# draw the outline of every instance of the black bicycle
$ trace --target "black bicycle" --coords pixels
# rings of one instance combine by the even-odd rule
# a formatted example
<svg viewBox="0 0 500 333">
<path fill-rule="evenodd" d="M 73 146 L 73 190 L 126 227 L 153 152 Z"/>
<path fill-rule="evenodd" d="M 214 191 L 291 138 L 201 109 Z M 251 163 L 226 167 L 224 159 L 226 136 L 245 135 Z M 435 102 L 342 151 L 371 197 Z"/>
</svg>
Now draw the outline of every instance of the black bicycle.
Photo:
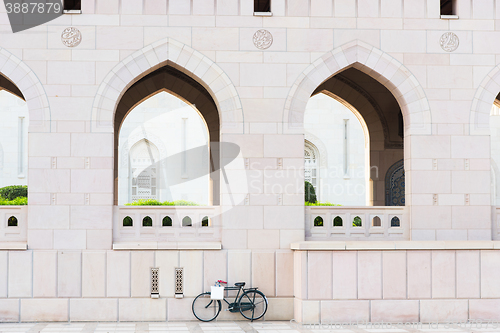
<svg viewBox="0 0 500 333">
<path fill-rule="evenodd" d="M 252 321 L 262 318 L 267 311 L 268 303 L 266 296 L 256 287 L 244 289 L 245 282 L 239 282 L 234 284 L 234 287 L 224 287 L 224 296 L 222 300 L 227 303 L 229 312 L 240 312 L 243 317 Z M 221 300 L 217 299 L 212 299 L 211 292 L 206 292 L 198 295 L 194 300 L 192 304 L 192 310 L 195 317 L 201 321 L 208 322 L 214 320 L 220 313 L 222 306 Z M 226 300 L 227 295 L 227 291 L 238 291 L 234 299 L 231 303 Z M 219 279 L 220 284 L 226 284 L 228 283 Z"/>
</svg>

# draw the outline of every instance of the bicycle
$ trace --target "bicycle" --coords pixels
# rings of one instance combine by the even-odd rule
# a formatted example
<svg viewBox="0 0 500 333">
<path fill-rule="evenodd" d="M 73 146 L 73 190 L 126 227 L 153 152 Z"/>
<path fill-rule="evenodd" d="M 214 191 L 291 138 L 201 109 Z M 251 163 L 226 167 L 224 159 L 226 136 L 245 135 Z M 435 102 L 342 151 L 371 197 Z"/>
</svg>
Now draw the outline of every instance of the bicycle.
<svg viewBox="0 0 500 333">
<path fill-rule="evenodd" d="M 262 318 L 267 311 L 268 303 L 266 296 L 256 287 L 244 289 L 245 282 L 236 282 L 234 287 L 224 287 L 224 296 L 222 300 L 226 302 L 229 308 L 225 311 L 236 312 L 240 312 L 243 317 L 252 321 Z M 211 298 L 211 292 L 205 292 L 198 295 L 194 300 L 192 304 L 192 311 L 195 317 L 201 321 L 208 322 L 214 320 L 220 313 L 222 306 L 221 300 Z M 237 291 L 238 291 L 232 303 L 228 302 L 225 295 L 227 291 Z M 218 279 L 217 283 L 227 285 L 227 282 Z"/>
</svg>

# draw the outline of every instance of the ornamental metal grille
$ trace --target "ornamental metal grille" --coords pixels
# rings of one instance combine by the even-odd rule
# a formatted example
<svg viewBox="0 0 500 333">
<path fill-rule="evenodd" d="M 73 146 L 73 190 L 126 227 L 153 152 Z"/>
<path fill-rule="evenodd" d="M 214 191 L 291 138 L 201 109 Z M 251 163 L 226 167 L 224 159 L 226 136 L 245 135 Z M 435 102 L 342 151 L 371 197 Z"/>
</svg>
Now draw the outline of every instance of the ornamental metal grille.
<svg viewBox="0 0 500 333">
<path fill-rule="evenodd" d="M 405 206 L 405 179 L 404 164 L 404 160 L 400 160 L 392 165 L 388 170 L 386 174 L 385 186 L 386 190 L 386 197 L 385 206 Z"/>
<path fill-rule="evenodd" d="M 157 176 L 157 169 L 156 165 L 158 158 L 158 151 L 155 145 L 145 139 L 143 139 L 135 145 L 130 151 L 131 185 L 131 193 L 133 201 L 141 199 L 157 199 L 157 185 L 158 181 Z"/>
<path fill-rule="evenodd" d="M 156 295 L 159 294 L 159 268 L 151 268 L 151 293 L 152 295 Z"/>
<path fill-rule="evenodd" d="M 156 168 L 146 167 L 137 177 L 135 174 L 137 169 L 133 168 L 132 189 L 132 200 L 147 199 L 157 199 L 156 190 Z"/>
<path fill-rule="evenodd" d="M 175 268 L 175 294 L 183 294 L 183 268 Z"/>
</svg>

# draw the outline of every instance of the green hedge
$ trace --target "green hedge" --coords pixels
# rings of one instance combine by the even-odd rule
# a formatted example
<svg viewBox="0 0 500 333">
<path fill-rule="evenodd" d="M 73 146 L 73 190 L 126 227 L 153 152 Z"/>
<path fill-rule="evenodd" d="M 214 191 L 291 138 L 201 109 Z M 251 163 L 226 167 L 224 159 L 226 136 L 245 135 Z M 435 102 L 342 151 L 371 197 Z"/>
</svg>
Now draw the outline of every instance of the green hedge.
<svg viewBox="0 0 500 333">
<path fill-rule="evenodd" d="M 27 197 L 27 186 L 19 185 L 13 185 L 11 186 L 7 186 L 0 189 L 0 205 L 27 205 L 28 202 Z"/>
<path fill-rule="evenodd" d="M 139 199 L 141 200 L 133 201 L 135 202 L 124 204 L 127 206 L 198 206 L 200 205 L 194 202 L 183 200 L 170 201 L 166 201 L 162 202 L 154 199 Z"/>
<path fill-rule="evenodd" d="M 343 206 L 340 204 L 336 204 L 328 202 L 319 202 L 311 203 L 306 201 L 305 204 L 305 206 Z"/>
<path fill-rule="evenodd" d="M 0 205 L 27 205 L 28 201 L 27 197 L 18 197 L 11 200 L 7 200 L 3 198 L 0 198 Z"/>
<path fill-rule="evenodd" d="M 11 185 L 13 186 L 8 186 L 1 188 L 0 189 L 0 197 L 7 200 L 14 200 L 15 198 L 22 197 L 26 197 L 26 199 L 28 194 L 27 191 L 27 186 L 17 185 Z"/>
</svg>

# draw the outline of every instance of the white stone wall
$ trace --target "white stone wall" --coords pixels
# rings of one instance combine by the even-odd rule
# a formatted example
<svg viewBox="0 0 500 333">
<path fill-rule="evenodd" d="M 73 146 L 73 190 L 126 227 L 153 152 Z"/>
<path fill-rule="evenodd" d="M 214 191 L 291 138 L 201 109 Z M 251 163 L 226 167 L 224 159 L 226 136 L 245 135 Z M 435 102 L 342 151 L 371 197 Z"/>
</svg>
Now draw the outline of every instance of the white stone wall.
<svg viewBox="0 0 500 333">
<path fill-rule="evenodd" d="M 498 262 L 500 258 L 498 251 L 494 250 L 451 249 L 415 250 L 406 249 L 382 251 L 349 250 L 337 251 L 294 251 L 294 270 L 302 270 L 302 274 L 297 274 L 294 287 L 295 303 L 295 320 L 305 323 L 321 323 L 325 324 L 350 322 L 397 323 L 454 323 L 478 320 L 498 321 L 499 290 L 495 281 Z"/>
<path fill-rule="evenodd" d="M 253 0 L 82 0 L 82 15 L 65 15 L 28 31 L 12 34 L 4 5 L 0 4 L 0 73 L 17 85 L 25 97 L 29 115 L 28 151 L 29 159 L 28 251 L 0 252 L 5 268 L 0 276 L 2 317 L 20 319 L 14 309 L 21 308 L 20 320 L 56 320 L 98 318 L 89 309 L 111 309 L 106 319 L 144 320 L 133 312 L 115 312 L 117 302 L 120 309 L 146 308 L 150 301 L 134 295 L 144 295 L 144 283 L 136 288 L 132 280 L 143 278 L 153 260 L 170 254 L 166 251 L 112 251 L 112 229 L 114 186 L 113 165 L 119 153 L 114 151 L 114 110 L 125 90 L 149 72 L 167 64 L 184 72 L 208 90 L 219 110 L 220 142 L 236 143 L 241 149 L 240 160 L 227 170 L 228 182 L 221 175 L 222 241 L 223 251 L 213 252 L 222 257 L 227 252 L 227 271 L 241 269 L 230 253 L 247 256 L 242 272 L 251 268 L 257 275 L 232 275 L 233 281 L 243 279 L 278 297 L 278 288 L 290 282 L 290 273 L 281 280 L 265 274 L 281 274 L 277 253 L 304 239 L 303 174 L 297 171 L 303 167 L 304 115 L 309 97 L 324 80 L 351 66 L 375 78 L 395 95 L 404 117 L 405 143 L 406 196 L 412 240 L 491 240 L 491 158 L 489 113 L 500 86 L 498 27 L 500 8 L 496 0 L 458 0 L 458 20 L 440 19 L 439 1 L 395 0 L 273 0 L 271 17 L 253 16 Z M 480 301 L 478 294 L 463 297 L 479 303 L 497 304 L 498 294 L 492 284 L 498 254 L 496 250 L 481 251 L 481 283 L 491 303 Z M 420 300 L 421 312 L 434 313 L 429 297 L 450 297 L 444 303 L 463 308 L 464 300 L 437 281 L 430 295 L 428 286 L 411 288 L 427 293 L 415 295 L 410 301 Z M 190 297 L 214 278 L 200 271 L 203 252 L 179 252 L 179 257 L 198 264 L 191 267 Z M 378 260 L 387 252 L 359 251 L 356 264 L 366 268 L 367 285 L 380 287 L 380 266 L 362 266 L 368 257 Z M 70 49 L 61 43 L 61 32 L 71 25 L 82 32 L 82 44 Z M 254 47 L 253 34 L 263 28 L 273 34 L 273 45 L 264 50 Z M 449 52 L 440 47 L 441 36 L 451 31 L 460 39 L 456 50 Z M 86 275 L 86 257 L 95 251 L 100 272 L 106 271 L 106 280 L 98 273 Z M 183 301 L 188 309 L 190 300 L 161 299 L 167 310 L 156 318 L 163 320 Z M 415 250 L 415 260 L 427 265 L 433 253 Z M 293 264 L 295 281 L 309 272 L 298 262 Z M 364 309 L 367 302 L 378 303 L 379 295 L 365 294 Z M 314 299 L 309 313 L 318 316 L 320 303 Z M 123 279 L 122 271 L 132 271 L 130 281 Z M 410 278 L 420 282 L 419 270 Z M 96 286 L 85 282 L 97 276 Z M 319 261 L 325 253 L 315 252 Z"/>
<path fill-rule="evenodd" d="M 214 282 L 219 279 L 233 282 L 244 281 L 249 285 L 257 286 L 270 298 L 266 320 L 290 320 L 293 315 L 293 253 L 289 250 L 269 250 L 255 251 L 246 250 L 230 251 L 225 250 L 215 251 L 56 251 L 52 250 L 0 251 L 0 322 L 35 321 L 135 321 L 196 320 L 191 311 L 192 300 L 201 292 L 209 291 Z M 175 283 L 175 267 L 184 267 L 184 299 L 174 299 Z M 150 267 L 159 267 L 159 299 L 150 299 Z M 240 314 L 221 311 L 220 320 L 242 320 Z"/>
</svg>

